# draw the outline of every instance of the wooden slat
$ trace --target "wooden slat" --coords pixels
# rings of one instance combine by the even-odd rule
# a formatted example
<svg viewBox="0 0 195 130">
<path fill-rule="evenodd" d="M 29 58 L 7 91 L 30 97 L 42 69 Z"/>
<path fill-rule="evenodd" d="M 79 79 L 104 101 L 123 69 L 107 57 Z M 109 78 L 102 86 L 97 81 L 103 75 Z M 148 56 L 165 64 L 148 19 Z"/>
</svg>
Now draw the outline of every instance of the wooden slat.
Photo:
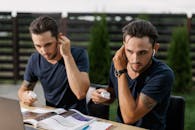
<svg viewBox="0 0 195 130">
<path fill-rule="evenodd" d="M 56 19 L 61 20 L 61 13 L 24 13 L 20 12 L 16 14 L 17 22 L 17 31 L 20 31 L 16 34 L 13 34 L 13 30 L 15 26 L 13 26 L 13 19 L 10 12 L 0 12 L 0 27 L 0 33 L 7 33 L 9 36 L 4 35 L 0 35 L 0 48 L 11 49 L 13 48 L 13 45 L 16 45 L 14 49 L 18 57 L 19 75 L 18 79 L 23 77 L 22 73 L 24 72 L 25 67 L 20 67 L 26 65 L 28 57 L 34 52 L 34 48 L 30 37 L 28 28 L 31 21 L 35 18 L 43 14 L 52 16 Z M 136 18 L 140 16 L 147 16 L 150 21 L 155 25 L 159 33 L 159 37 L 158 42 L 164 45 L 160 47 L 158 58 L 162 60 L 166 60 L 167 56 L 166 54 L 168 49 L 168 46 L 171 40 L 171 36 L 174 28 L 178 26 L 183 26 L 187 22 L 187 18 L 186 14 L 140 14 L 134 13 L 136 14 L 124 13 L 123 14 L 117 13 L 109 13 L 105 15 L 107 15 L 108 23 L 108 30 L 110 37 L 110 42 L 115 43 L 120 43 L 122 39 L 122 34 L 121 30 L 124 25 L 131 19 Z M 89 43 L 90 38 L 90 34 L 91 28 L 94 23 L 88 20 L 80 19 L 81 17 L 84 18 L 85 16 L 89 17 L 94 18 L 95 15 L 101 15 L 101 13 L 68 13 L 68 17 L 64 23 L 66 23 L 66 27 L 67 35 L 70 36 L 71 41 L 76 42 L 84 42 Z M 195 43 L 195 14 L 193 14 L 191 22 L 190 39 L 190 43 Z M 111 44 L 112 56 L 116 50 L 120 47 L 119 44 Z M 11 58 L 6 60 L 0 59 L 1 64 L 14 64 Z M 1 51 L 0 56 L 7 56 L 12 57 L 14 54 L 11 52 L 7 52 Z M 195 47 L 191 47 L 190 49 L 192 56 L 192 61 L 195 61 Z M 80 45 L 78 44 L 73 46 L 84 47 L 86 50 L 88 45 Z M 5 72 L 12 73 L 10 69 L 4 69 Z M 15 42 L 12 42 L 14 36 L 18 36 Z M 195 68 L 195 63 L 192 63 L 192 68 Z M 193 76 L 195 77 L 195 72 L 193 72 Z"/>
</svg>

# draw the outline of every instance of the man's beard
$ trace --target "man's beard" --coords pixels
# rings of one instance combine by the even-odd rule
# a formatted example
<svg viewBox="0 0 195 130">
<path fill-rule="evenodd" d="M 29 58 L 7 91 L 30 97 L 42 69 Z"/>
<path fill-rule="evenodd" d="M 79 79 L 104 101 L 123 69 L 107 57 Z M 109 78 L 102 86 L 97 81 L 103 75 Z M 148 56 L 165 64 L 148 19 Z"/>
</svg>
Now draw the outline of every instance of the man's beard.
<svg viewBox="0 0 195 130">
<path fill-rule="evenodd" d="M 58 46 L 56 46 L 56 48 L 55 52 L 52 56 L 47 59 L 49 60 L 53 60 L 57 57 L 58 53 Z"/>
<path fill-rule="evenodd" d="M 147 64 L 145 66 L 139 70 L 134 69 L 132 65 L 132 64 L 131 62 L 131 66 L 130 66 L 132 70 L 133 71 L 137 73 L 141 73 L 144 72 L 148 67 L 149 69 L 150 64 L 151 66 L 152 61 L 152 57 L 151 57 Z M 140 64 L 138 63 L 137 63 L 138 65 Z"/>
</svg>

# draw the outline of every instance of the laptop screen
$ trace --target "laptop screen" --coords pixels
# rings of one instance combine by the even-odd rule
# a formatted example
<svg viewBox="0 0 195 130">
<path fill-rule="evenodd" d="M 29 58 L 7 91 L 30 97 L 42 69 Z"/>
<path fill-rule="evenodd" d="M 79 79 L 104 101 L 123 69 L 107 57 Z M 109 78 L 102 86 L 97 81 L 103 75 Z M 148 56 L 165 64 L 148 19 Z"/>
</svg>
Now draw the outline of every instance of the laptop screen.
<svg viewBox="0 0 195 130">
<path fill-rule="evenodd" d="M 20 107 L 19 101 L 17 100 L 1 97 L 0 98 L 0 130 L 22 130 L 26 129 L 25 127 L 24 129 L 23 119 Z M 31 128 L 27 128 L 27 129 L 28 130 L 32 129 Z M 35 130 L 33 127 L 32 130 L 34 129 Z"/>
</svg>

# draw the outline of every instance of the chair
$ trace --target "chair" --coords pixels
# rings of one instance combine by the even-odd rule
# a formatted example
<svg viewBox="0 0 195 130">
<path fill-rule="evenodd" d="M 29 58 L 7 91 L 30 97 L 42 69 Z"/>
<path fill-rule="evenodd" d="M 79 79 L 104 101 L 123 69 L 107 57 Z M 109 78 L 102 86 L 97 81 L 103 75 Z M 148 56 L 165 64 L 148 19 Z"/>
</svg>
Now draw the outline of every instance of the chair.
<svg viewBox="0 0 195 130">
<path fill-rule="evenodd" d="M 109 105 L 100 104 L 96 104 L 90 99 L 91 93 L 94 89 L 103 88 L 107 87 L 106 85 L 96 84 L 91 84 L 87 94 L 87 103 L 88 111 L 90 116 L 93 116 L 105 119 L 109 119 Z"/>
<path fill-rule="evenodd" d="M 166 129 L 164 130 L 184 130 L 184 123 L 185 107 L 185 101 L 183 97 L 179 96 L 171 96 L 170 100 L 170 104 L 168 108 L 167 115 L 166 121 L 167 119 L 166 125 Z"/>
</svg>

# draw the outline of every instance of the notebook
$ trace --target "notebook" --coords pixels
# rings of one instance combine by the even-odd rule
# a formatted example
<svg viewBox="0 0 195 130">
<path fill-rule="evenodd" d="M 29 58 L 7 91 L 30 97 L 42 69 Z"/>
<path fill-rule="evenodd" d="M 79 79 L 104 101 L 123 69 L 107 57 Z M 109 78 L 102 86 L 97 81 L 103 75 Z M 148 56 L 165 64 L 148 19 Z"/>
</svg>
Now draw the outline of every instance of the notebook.
<svg viewBox="0 0 195 130">
<path fill-rule="evenodd" d="M 22 113 L 21 113 L 19 101 L 17 100 L 1 97 L 0 98 L 0 130 L 36 130 L 36 129 L 29 126 L 24 125 L 23 120 Z"/>
</svg>

